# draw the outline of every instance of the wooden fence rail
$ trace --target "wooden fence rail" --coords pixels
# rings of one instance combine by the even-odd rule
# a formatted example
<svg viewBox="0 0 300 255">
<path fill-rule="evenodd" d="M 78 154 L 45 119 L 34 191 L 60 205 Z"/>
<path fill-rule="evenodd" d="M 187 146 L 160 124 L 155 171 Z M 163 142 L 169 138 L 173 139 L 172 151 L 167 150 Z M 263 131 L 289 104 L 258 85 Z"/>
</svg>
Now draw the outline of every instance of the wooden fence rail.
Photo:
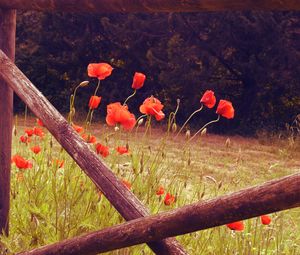
<svg viewBox="0 0 300 255">
<path fill-rule="evenodd" d="M 100 13 L 109 12 L 186 12 L 209 11 L 240 10 L 300 10 L 300 4 L 299 0 L 133 0 L 55 0 L 0 0 L 0 8 L 7 8 L 28 10 L 51 11 L 78 12 Z"/>
<path fill-rule="evenodd" d="M 282 210 L 300 206 L 300 173 L 271 181 L 259 186 L 248 188 L 234 193 L 210 200 L 189 205 L 181 208 L 156 215 L 138 219 L 116 226 L 57 243 L 19 254 L 17 255 L 68 255 L 95 254 L 121 248 L 152 241 L 156 241 L 167 237 L 179 235 L 222 225 L 228 223 Z"/>
<path fill-rule="evenodd" d="M 31 110 L 37 117 L 41 119 L 49 131 L 72 157 L 81 168 L 90 178 L 122 216 L 127 220 L 130 220 L 149 215 L 148 211 L 132 192 L 128 190 L 125 186 L 109 169 L 73 129 L 64 118 L 51 104 L 42 94 L 26 77 L 4 53 L 0 49 L 0 78 L 7 83 Z M 149 244 L 150 248 L 157 254 L 187 254 L 175 239 L 172 238 Z"/>
</svg>

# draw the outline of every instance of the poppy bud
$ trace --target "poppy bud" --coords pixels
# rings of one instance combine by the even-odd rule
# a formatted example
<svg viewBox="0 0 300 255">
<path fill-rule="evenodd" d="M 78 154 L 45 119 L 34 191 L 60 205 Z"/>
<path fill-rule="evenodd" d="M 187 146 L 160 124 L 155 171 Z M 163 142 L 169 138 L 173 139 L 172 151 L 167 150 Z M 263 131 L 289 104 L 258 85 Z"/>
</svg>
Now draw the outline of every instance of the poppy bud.
<svg viewBox="0 0 300 255">
<path fill-rule="evenodd" d="M 207 128 L 205 128 L 201 131 L 200 135 L 202 136 L 206 135 L 207 131 Z"/>
<path fill-rule="evenodd" d="M 225 144 L 225 145 L 228 149 L 231 145 L 231 141 L 230 138 L 227 138 Z"/>
<path fill-rule="evenodd" d="M 189 139 L 191 135 L 190 130 L 187 130 L 185 134 L 186 138 Z"/>
<path fill-rule="evenodd" d="M 81 87 L 85 87 L 89 85 L 89 81 L 84 81 L 80 83 L 79 86 Z"/>
<path fill-rule="evenodd" d="M 172 128 L 172 132 L 176 133 L 175 132 L 177 131 L 177 124 L 175 123 L 173 123 Z"/>
<path fill-rule="evenodd" d="M 142 117 L 138 122 L 138 126 L 142 125 L 144 121 L 144 119 Z"/>
</svg>

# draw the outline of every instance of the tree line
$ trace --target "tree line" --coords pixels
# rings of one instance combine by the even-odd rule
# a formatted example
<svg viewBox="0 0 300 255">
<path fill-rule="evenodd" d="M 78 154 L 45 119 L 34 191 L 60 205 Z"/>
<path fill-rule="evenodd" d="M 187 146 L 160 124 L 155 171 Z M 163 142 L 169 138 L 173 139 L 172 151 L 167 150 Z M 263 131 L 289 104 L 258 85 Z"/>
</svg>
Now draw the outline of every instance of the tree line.
<svg viewBox="0 0 300 255">
<path fill-rule="evenodd" d="M 129 103 L 129 108 L 138 115 L 138 107 L 146 97 L 152 94 L 160 99 L 165 106 L 166 113 L 174 111 L 177 99 L 181 99 L 177 119 L 180 125 L 190 114 L 200 106 L 200 98 L 207 89 L 214 90 L 217 97 L 232 101 L 236 111 L 234 121 L 222 120 L 223 124 L 213 127 L 214 132 L 232 132 L 246 134 L 252 134 L 259 130 L 275 131 L 284 129 L 286 123 L 291 123 L 300 111 L 299 39 L 300 12 L 221 12 L 132 14 L 78 14 L 44 13 L 28 11 L 18 13 L 17 42 L 16 62 L 21 69 L 60 111 L 65 112 L 69 110 L 69 96 L 81 81 L 88 79 L 86 69 L 88 64 L 94 62 L 107 62 L 114 67 L 113 75 L 102 82 L 100 92 L 102 99 L 99 116 L 105 116 L 106 111 L 105 104 L 117 101 L 124 101 L 126 97 L 132 93 L 131 84 L 134 71 L 145 73 L 147 77 L 145 85 Z M 86 113 L 89 97 L 93 92 L 97 82 L 93 81 L 90 86 L 78 91 L 75 108 L 79 112 Z M 206 109 L 193 119 L 192 125 L 197 126 L 215 118 L 215 113 Z M 16 111 L 22 112 L 25 106 L 16 98 Z"/>
</svg>

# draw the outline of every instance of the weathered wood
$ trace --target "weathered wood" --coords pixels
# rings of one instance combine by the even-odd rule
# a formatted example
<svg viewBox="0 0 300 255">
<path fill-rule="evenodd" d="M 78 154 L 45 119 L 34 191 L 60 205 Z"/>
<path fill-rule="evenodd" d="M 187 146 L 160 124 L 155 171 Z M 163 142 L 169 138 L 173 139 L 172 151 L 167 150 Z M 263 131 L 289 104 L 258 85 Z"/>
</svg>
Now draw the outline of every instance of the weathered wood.
<svg viewBox="0 0 300 255">
<path fill-rule="evenodd" d="M 8 222 L 9 218 L 10 196 L 10 186 L 11 154 L 12 132 L 13 108 L 13 90 L 6 84 L 4 80 L 0 79 L 0 235 L 4 229 L 4 233 L 8 234 L 9 226 Z M 16 12 L 12 10 L 4 10 L 0 9 L 0 49 L 2 49 L 12 61 L 14 61 L 15 53 L 15 42 L 16 20 Z"/>
<path fill-rule="evenodd" d="M 109 12 L 185 12 L 208 11 L 240 10 L 300 10 L 300 0 L 0 0 L 0 7 L 9 8 L 13 8 L 27 10 L 52 11 L 54 10 L 67 12 L 96 12 L 100 13 Z"/>
<path fill-rule="evenodd" d="M 49 131 L 73 158 L 81 168 L 90 178 L 117 210 L 126 220 L 130 220 L 149 215 L 148 211 L 145 207 L 132 192 L 128 190 L 125 186 L 109 169 L 73 129 L 64 118 L 14 64 L 0 49 L 0 79 L 3 79 L 25 103 L 37 117 L 41 119 Z M 150 248 L 157 254 L 187 254 L 175 239 L 167 239 L 161 241 L 149 244 Z"/>
<path fill-rule="evenodd" d="M 17 255 L 67 255 L 96 254 L 151 241 L 155 241 L 164 238 L 183 234 L 218 226 L 228 223 L 295 207 L 300 206 L 300 174 L 295 174 L 257 186 L 207 201 L 197 203 L 174 210 L 140 219 L 135 220 L 116 226 L 57 243 L 19 254 Z"/>
</svg>

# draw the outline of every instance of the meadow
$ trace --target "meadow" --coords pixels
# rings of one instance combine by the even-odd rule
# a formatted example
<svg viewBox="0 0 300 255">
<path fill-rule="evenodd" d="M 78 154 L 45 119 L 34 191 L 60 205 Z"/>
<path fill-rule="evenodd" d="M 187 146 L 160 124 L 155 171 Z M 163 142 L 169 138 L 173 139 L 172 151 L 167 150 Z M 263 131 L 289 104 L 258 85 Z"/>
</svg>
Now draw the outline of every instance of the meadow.
<svg viewBox="0 0 300 255">
<path fill-rule="evenodd" d="M 144 135 L 146 129 L 141 126 L 137 132 L 126 133 L 113 129 L 102 123 L 94 123 L 91 128 L 98 141 L 105 141 L 110 148 L 110 154 L 103 159 L 114 172 L 150 209 L 153 214 L 230 192 L 299 171 L 300 167 L 299 149 L 285 140 L 254 139 L 238 137 L 224 137 L 206 133 L 188 144 L 184 133 L 176 138 L 172 133 L 167 138 L 161 127 L 152 129 L 150 134 Z M 26 120 L 26 126 L 23 118 L 16 118 L 13 155 L 20 154 L 33 164 L 32 168 L 21 171 L 13 164 L 12 177 L 10 225 L 10 237 L 1 237 L 1 242 L 12 253 L 23 251 L 95 230 L 114 225 L 124 221 L 100 192 L 44 128 L 44 138 L 33 136 L 30 143 L 22 143 L 19 139 L 26 129 L 36 126 L 35 119 L 31 118 Z M 269 215 L 272 221 L 269 225 L 262 225 L 260 218 L 244 221 L 245 227 L 243 231 L 235 231 L 223 226 L 182 236 L 178 238 L 190 254 L 300 254 L 300 209 L 294 209 Z M 112 254 L 152 254 L 145 244 L 109 253 Z M 163 202 L 167 192 L 175 196 L 176 200 L 168 205 Z M 127 146 L 128 151 L 121 154 L 115 149 L 119 146 Z M 37 144 L 42 150 L 36 154 L 30 149 Z M 163 187 L 164 194 L 158 195 L 160 187 Z M 95 145 L 91 144 L 93 150 Z"/>
<path fill-rule="evenodd" d="M 111 74 L 112 68 L 102 76 L 88 68 L 89 76 L 99 79 L 94 95 L 90 97 L 88 114 L 84 122 L 76 121 L 75 110 L 76 89 L 88 86 L 88 82 L 81 83 L 75 90 L 70 99 L 70 112 L 67 118 L 74 129 L 106 163 L 124 185 L 134 193 L 150 210 L 152 214 L 179 207 L 195 202 L 208 199 L 300 171 L 300 157 L 299 142 L 290 135 L 271 138 L 265 134 L 261 134 L 258 139 L 235 136 L 228 137 L 210 134 L 209 124 L 220 125 L 217 121 L 222 117 L 229 119 L 234 118 L 234 111 L 230 101 L 220 100 L 216 111 L 217 119 L 205 125 L 197 132 L 188 130 L 185 124 L 182 129 L 176 124 L 176 115 L 178 107 L 167 118 L 162 111 L 163 105 L 157 98 L 149 97 L 139 109 L 143 116 L 136 119 L 129 111 L 126 102 L 137 93 L 137 89 L 142 88 L 145 77 L 141 76 L 133 82 L 134 93 L 126 99 L 124 104 L 114 103 L 107 106 L 106 122 L 92 122 L 93 115 L 100 104 L 101 97 L 96 96 L 101 81 Z M 15 117 L 13 141 L 11 184 L 10 235 L 0 237 L 2 254 L 13 254 L 121 223 L 123 219 L 102 194 L 46 129 L 41 121 L 27 115 Z M 190 254 L 254 254 L 300 254 L 300 208 L 246 220 L 234 225 L 227 225 L 181 236 L 177 238 Z M 112 254 L 152 254 L 145 244 L 108 253 Z M 197 113 L 204 107 L 212 108 L 217 104 L 213 91 L 206 91 L 200 101 L 201 105 Z M 164 120 L 164 124 L 153 125 L 154 121 L 162 124 Z"/>
</svg>

